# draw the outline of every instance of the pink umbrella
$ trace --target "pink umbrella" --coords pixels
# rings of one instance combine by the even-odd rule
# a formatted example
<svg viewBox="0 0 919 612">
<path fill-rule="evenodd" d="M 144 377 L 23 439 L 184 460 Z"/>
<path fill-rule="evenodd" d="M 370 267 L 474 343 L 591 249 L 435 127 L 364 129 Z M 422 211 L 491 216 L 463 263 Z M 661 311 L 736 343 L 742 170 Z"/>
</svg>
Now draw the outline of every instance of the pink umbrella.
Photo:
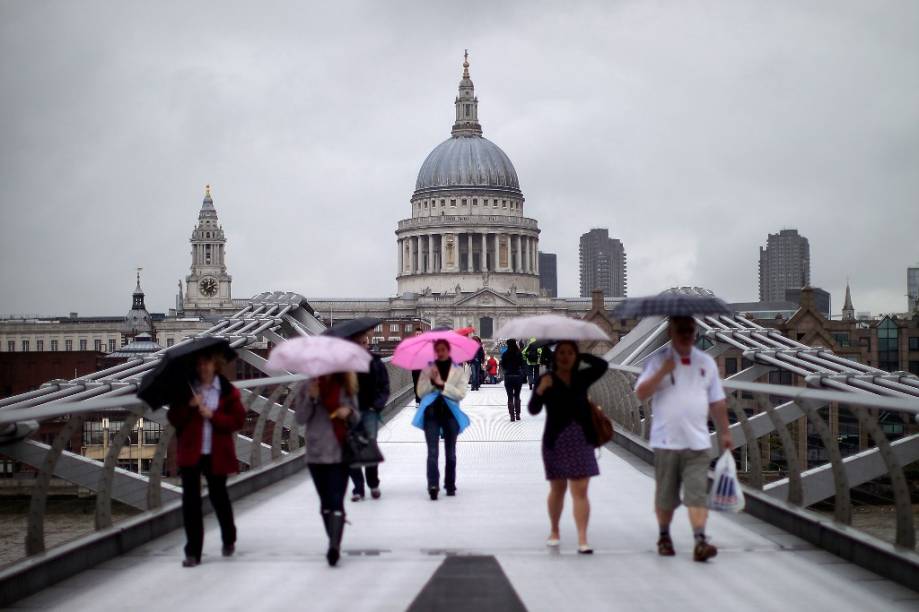
<svg viewBox="0 0 919 612">
<path fill-rule="evenodd" d="M 461 363 L 471 360 L 479 350 L 479 344 L 473 340 L 460 335 L 453 331 L 446 330 L 442 331 L 429 331 L 416 336 L 409 337 L 400 342 L 396 348 L 392 359 L 392 363 L 405 369 L 414 370 L 422 369 L 435 360 L 434 343 L 438 340 L 445 340 L 450 344 L 451 350 L 450 357 L 456 363 Z"/>
<path fill-rule="evenodd" d="M 350 341 L 328 336 L 305 336 L 292 339 L 279 344 L 271 351 L 268 361 L 268 368 L 274 370 L 284 370 L 314 377 L 340 372 L 368 372 L 371 356 L 364 348 Z"/>
</svg>

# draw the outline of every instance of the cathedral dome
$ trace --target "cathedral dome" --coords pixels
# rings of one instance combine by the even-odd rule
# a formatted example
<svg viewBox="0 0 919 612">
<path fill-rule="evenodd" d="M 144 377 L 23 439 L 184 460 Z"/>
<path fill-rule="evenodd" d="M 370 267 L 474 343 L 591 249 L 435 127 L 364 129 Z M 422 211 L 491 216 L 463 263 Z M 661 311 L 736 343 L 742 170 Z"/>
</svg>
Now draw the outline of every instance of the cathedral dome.
<svg viewBox="0 0 919 612">
<path fill-rule="evenodd" d="M 421 167 L 416 183 L 416 191 L 463 187 L 495 188 L 520 193 L 517 174 L 511 161 L 501 148 L 489 140 L 479 135 L 452 136 L 436 147 L 427 157 Z"/>
<path fill-rule="evenodd" d="M 509 158 L 500 147 L 482 136 L 482 129 L 478 119 L 478 102 L 469 73 L 468 53 L 463 64 L 463 73 L 455 103 L 455 119 L 450 138 L 438 145 L 427 157 L 421 167 L 416 182 L 415 197 L 428 195 L 439 191 L 468 188 L 502 191 L 512 196 L 522 197 L 516 171 Z"/>
</svg>

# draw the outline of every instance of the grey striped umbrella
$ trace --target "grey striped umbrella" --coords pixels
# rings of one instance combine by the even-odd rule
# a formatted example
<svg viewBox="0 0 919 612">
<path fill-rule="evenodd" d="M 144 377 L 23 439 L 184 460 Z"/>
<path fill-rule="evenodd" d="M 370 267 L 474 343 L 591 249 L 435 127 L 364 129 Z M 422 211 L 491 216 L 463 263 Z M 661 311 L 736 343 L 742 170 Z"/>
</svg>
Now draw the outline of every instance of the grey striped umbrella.
<svg viewBox="0 0 919 612">
<path fill-rule="evenodd" d="M 658 295 L 625 299 L 613 310 L 612 317 L 620 319 L 632 319 L 650 316 L 686 316 L 720 314 L 731 315 L 733 313 L 726 303 L 717 297 L 675 292 L 665 292 Z"/>
</svg>

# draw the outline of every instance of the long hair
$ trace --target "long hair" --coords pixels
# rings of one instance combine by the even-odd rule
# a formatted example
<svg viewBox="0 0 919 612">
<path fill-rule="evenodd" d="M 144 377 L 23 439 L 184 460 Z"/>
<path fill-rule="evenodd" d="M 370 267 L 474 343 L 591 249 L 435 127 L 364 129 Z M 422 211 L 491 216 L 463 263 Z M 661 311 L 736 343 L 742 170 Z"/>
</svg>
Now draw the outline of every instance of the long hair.
<svg viewBox="0 0 919 612">
<path fill-rule="evenodd" d="M 515 339 L 509 339 L 506 344 L 507 346 L 507 352 L 513 353 L 520 352 L 520 349 Z"/>
<path fill-rule="evenodd" d="M 349 396 L 356 397 L 358 390 L 358 380 L 356 374 L 353 372 L 341 372 L 328 375 L 328 380 L 340 386 Z"/>
</svg>

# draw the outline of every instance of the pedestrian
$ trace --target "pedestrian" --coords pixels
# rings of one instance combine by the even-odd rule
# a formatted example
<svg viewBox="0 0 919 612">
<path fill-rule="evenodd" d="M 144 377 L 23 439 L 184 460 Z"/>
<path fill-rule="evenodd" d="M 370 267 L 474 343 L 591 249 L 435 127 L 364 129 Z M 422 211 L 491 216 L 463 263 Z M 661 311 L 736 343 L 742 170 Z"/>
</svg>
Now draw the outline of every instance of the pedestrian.
<svg viewBox="0 0 919 612">
<path fill-rule="evenodd" d="M 473 336 L 473 339 L 478 343 L 479 348 L 474 358 L 470 363 L 471 369 L 471 383 L 473 391 L 478 391 L 481 385 L 483 377 L 483 367 L 485 358 L 485 354 L 481 338 L 477 336 Z"/>
<path fill-rule="evenodd" d="M 717 548 L 708 541 L 705 534 L 707 515 L 707 473 L 710 462 L 711 443 L 708 422 L 710 413 L 723 432 L 722 443 L 725 449 L 732 449 L 724 392 L 715 362 L 712 357 L 695 347 L 696 326 L 693 317 L 674 317 L 670 318 L 669 329 L 671 345 L 652 355 L 647 361 L 636 385 L 636 394 L 641 402 L 651 397 L 653 414 L 650 443 L 654 452 L 656 489 L 655 506 L 659 526 L 658 553 L 663 556 L 673 556 L 675 552 L 669 529 L 674 510 L 681 503 L 680 490 L 682 486 L 682 503 L 686 505 L 695 540 L 693 555 L 695 561 L 703 562 L 717 555 Z"/>
<path fill-rule="evenodd" d="M 542 445 L 542 452 L 546 477 L 550 485 L 547 503 L 550 522 L 550 533 L 546 544 L 552 548 L 560 545 L 559 523 L 563 508 L 566 489 L 570 488 L 575 522 L 578 534 L 578 553 L 593 554 L 586 537 L 590 510 L 588 495 L 589 478 L 600 474 L 595 452 L 599 442 L 594 427 L 588 391 L 591 385 L 603 376 L 608 367 L 607 362 L 593 355 L 580 353 L 576 342 L 567 340 L 558 342 L 554 355 L 553 370 L 540 378 L 528 406 L 529 412 L 536 416 L 545 405 L 546 419 Z"/>
<path fill-rule="evenodd" d="M 416 404 L 420 404 L 420 398 L 417 393 L 417 387 L 421 372 L 421 370 L 412 370 L 411 373 L 413 384 L 413 388 L 415 391 L 415 396 Z M 422 334 L 423 330 L 421 326 L 416 326 L 414 330 L 414 336 L 418 336 Z"/>
<path fill-rule="evenodd" d="M 494 355 L 490 355 L 488 359 L 486 365 L 486 369 L 488 377 L 488 382 L 491 384 L 497 384 L 498 381 L 497 378 L 499 362 L 495 359 Z"/>
<path fill-rule="evenodd" d="M 222 352 L 205 352 L 197 356 L 189 391 L 181 390 L 182 400 L 171 403 L 167 416 L 177 433 L 177 460 L 182 482 L 182 511 L 186 537 L 184 567 L 194 567 L 201 563 L 204 534 L 201 498 L 201 475 L 207 480 L 209 500 L 220 525 L 223 557 L 234 555 L 237 534 L 232 509 L 226 486 L 228 475 L 238 472 L 234 433 L 244 427 L 246 411 L 241 402 L 239 392 L 222 373 L 224 358 Z"/>
<path fill-rule="evenodd" d="M 527 378 L 530 390 L 532 390 L 539 376 L 540 352 L 539 347 L 535 346 L 536 339 L 531 337 L 524 351 L 524 355 L 527 368 Z"/>
<path fill-rule="evenodd" d="M 382 412 L 389 398 L 390 392 L 389 376 L 385 366 L 378 354 L 371 352 L 372 359 L 368 373 L 357 373 L 358 391 L 357 396 L 360 415 L 360 426 L 368 438 L 375 440 L 382 420 Z M 366 484 L 370 489 L 371 498 L 379 499 L 381 495 L 378 465 L 369 465 L 364 468 L 358 467 L 351 468 L 350 472 L 353 488 L 351 501 L 356 502 L 365 499 L 365 472 L 366 474 Z M 369 344 L 369 332 L 364 331 L 348 338 L 352 341 L 367 348 Z"/>
<path fill-rule="evenodd" d="M 504 379 L 504 384 L 507 396 L 509 414 L 511 422 L 520 420 L 521 406 L 521 389 L 525 380 L 524 363 L 523 356 L 515 339 L 510 339 L 507 343 L 507 351 L 502 355 L 500 364 Z"/>
<path fill-rule="evenodd" d="M 552 363 L 553 359 L 552 350 L 549 344 L 540 347 L 540 353 L 539 362 L 541 367 L 545 368 L 545 372 L 551 370 Z"/>
<path fill-rule="evenodd" d="M 444 486 L 447 496 L 456 496 L 456 444 L 458 435 L 469 425 L 469 417 L 461 410 L 459 402 L 466 396 L 468 382 L 462 368 L 453 364 L 450 355 L 450 343 L 441 338 L 434 343 L 436 360 L 423 371 L 419 379 L 416 392 L 422 399 L 412 424 L 424 430 L 427 447 L 427 483 L 430 500 L 437 501 L 440 483 L 439 461 L 439 439 L 444 438 L 445 464 Z"/>
<path fill-rule="evenodd" d="M 301 385 L 294 403 L 297 421 L 305 426 L 306 461 L 320 501 L 321 515 L 329 541 L 326 557 L 330 566 L 336 565 L 340 556 L 340 548 L 345 522 L 344 500 L 347 490 L 349 467 L 343 459 L 343 450 L 349 428 L 359 423 L 361 419 L 357 404 L 357 377 L 351 372 L 320 376 L 305 382 Z"/>
</svg>

